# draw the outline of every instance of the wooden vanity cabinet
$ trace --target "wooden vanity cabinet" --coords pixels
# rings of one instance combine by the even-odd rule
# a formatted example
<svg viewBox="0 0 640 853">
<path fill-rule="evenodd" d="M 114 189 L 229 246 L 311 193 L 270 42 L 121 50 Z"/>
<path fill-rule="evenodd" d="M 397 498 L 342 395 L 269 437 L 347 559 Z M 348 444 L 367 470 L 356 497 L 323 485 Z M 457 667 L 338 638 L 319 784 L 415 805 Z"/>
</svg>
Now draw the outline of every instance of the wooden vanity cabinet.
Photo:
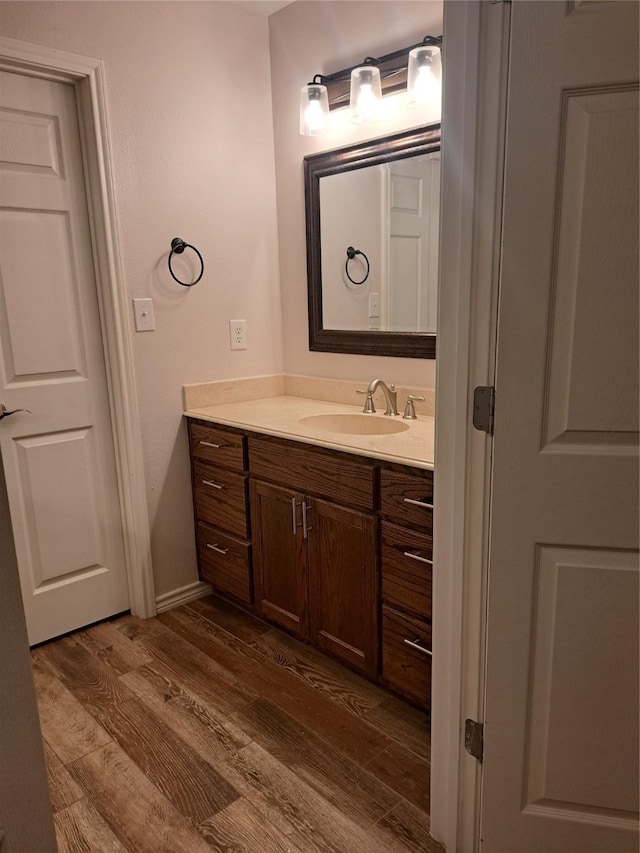
<svg viewBox="0 0 640 853">
<path fill-rule="evenodd" d="M 249 436 L 249 452 L 251 505 L 254 540 L 256 607 L 262 614 L 370 677 L 376 677 L 378 669 L 377 544 L 378 521 L 374 514 L 377 468 L 372 462 L 293 442 Z"/>
<path fill-rule="evenodd" d="M 246 439 L 241 432 L 194 420 L 189 420 L 189 434 L 198 567 L 199 577 L 220 592 L 230 595 L 246 604 L 252 603 L 252 593 L 250 527 L 248 512 L 248 481 Z"/>
<path fill-rule="evenodd" d="M 431 471 L 395 468 L 381 470 L 381 584 L 382 614 L 382 681 L 424 709 L 430 708 L 431 670 L 431 615 L 433 510 L 433 475 Z"/>
<path fill-rule="evenodd" d="M 427 710 L 430 706 L 433 501 L 433 472 L 385 462 L 274 437 L 255 434 L 191 419 L 189 425 L 199 576 L 218 591 L 252 607 L 254 611 Z"/>
</svg>

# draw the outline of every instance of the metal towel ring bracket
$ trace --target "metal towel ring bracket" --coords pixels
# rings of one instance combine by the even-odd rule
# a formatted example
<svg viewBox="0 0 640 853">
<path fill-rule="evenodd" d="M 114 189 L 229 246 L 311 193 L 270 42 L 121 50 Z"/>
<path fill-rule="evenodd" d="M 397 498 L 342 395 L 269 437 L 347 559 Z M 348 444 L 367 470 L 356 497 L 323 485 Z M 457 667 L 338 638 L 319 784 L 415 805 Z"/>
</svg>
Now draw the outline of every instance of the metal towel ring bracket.
<svg viewBox="0 0 640 853">
<path fill-rule="evenodd" d="M 345 273 L 351 282 L 356 285 L 361 285 L 366 281 L 369 275 L 370 269 L 369 261 L 365 253 L 359 250 L 354 249 L 354 247 L 350 246 L 346 249 L 347 259 L 345 263 Z M 349 261 L 353 260 L 356 255 L 361 255 L 364 259 L 366 263 L 366 272 L 363 278 L 359 281 L 354 280 L 351 276 L 348 269 Z"/>
<path fill-rule="evenodd" d="M 204 272 L 204 262 L 201 254 L 194 246 L 185 242 L 180 237 L 174 237 L 171 242 L 171 251 L 168 260 L 168 267 L 171 275 L 176 282 L 185 287 L 190 287 L 198 283 L 202 277 Z M 171 260 L 174 253 L 178 254 L 182 254 L 186 248 L 191 248 L 197 255 L 200 261 L 201 267 L 200 273 L 196 279 L 190 283 L 184 282 L 177 278 L 172 269 Z"/>
</svg>

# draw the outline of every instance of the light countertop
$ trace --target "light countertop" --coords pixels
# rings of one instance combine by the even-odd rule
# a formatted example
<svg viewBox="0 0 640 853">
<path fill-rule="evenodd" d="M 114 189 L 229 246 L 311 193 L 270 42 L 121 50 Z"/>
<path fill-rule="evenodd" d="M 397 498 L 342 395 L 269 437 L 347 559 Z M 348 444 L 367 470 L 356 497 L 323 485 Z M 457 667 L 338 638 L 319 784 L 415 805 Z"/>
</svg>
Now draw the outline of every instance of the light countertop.
<svg viewBox="0 0 640 853">
<path fill-rule="evenodd" d="M 434 449 L 434 417 L 419 415 L 417 420 L 406 420 L 400 415 L 392 419 L 409 428 L 399 433 L 379 435 L 350 434 L 330 431 L 299 421 L 312 415 L 355 414 L 368 419 L 389 418 L 381 413 L 363 415 L 360 407 L 290 396 L 275 396 L 260 399 L 189 409 L 184 413 L 186 417 L 190 417 L 341 451 L 427 469 L 433 469 Z"/>
</svg>

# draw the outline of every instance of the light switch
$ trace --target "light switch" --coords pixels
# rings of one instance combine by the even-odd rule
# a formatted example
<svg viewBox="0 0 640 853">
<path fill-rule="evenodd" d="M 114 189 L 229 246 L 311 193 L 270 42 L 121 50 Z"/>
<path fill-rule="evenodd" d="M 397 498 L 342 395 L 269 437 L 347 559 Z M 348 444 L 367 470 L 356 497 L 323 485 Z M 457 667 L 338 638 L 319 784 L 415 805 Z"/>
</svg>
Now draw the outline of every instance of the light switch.
<svg viewBox="0 0 640 853">
<path fill-rule="evenodd" d="M 134 314 L 136 331 L 148 331 L 155 330 L 155 323 L 153 303 L 152 298 L 133 298 Z"/>
<path fill-rule="evenodd" d="M 380 306 L 379 293 L 373 293 L 373 292 L 369 294 L 369 318 L 376 318 L 380 316 Z"/>
</svg>

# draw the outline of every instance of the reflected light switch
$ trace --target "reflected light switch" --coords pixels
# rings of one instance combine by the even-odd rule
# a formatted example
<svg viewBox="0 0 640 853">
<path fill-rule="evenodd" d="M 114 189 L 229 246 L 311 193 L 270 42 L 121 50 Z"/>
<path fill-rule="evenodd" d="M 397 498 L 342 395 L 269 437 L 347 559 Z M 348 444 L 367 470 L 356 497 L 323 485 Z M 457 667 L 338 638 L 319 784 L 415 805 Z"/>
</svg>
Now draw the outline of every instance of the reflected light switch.
<svg viewBox="0 0 640 853">
<path fill-rule="evenodd" d="M 375 293 L 371 292 L 369 296 L 369 318 L 376 318 L 380 316 L 379 297 L 379 293 Z"/>
<path fill-rule="evenodd" d="M 153 304 L 152 299 L 148 298 L 133 298 L 134 314 L 136 331 L 148 331 L 155 330 L 155 322 Z"/>
</svg>

